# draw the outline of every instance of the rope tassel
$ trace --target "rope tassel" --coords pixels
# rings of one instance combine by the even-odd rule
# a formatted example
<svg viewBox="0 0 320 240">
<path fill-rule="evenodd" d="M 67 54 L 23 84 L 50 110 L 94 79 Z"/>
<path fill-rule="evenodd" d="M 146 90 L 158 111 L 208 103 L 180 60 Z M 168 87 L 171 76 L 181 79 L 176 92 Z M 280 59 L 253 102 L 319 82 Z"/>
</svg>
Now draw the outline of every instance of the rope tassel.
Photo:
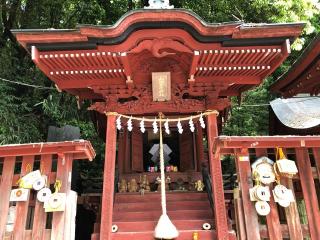
<svg viewBox="0 0 320 240">
<path fill-rule="evenodd" d="M 163 146 L 162 125 L 162 116 L 160 112 L 159 123 L 160 147 L 160 160 L 161 182 L 161 198 L 162 214 L 155 229 L 154 236 L 155 238 L 160 239 L 174 239 L 178 237 L 179 233 L 177 229 L 171 221 L 168 215 L 167 216 L 166 201 L 165 179 L 165 172 Z"/>
</svg>

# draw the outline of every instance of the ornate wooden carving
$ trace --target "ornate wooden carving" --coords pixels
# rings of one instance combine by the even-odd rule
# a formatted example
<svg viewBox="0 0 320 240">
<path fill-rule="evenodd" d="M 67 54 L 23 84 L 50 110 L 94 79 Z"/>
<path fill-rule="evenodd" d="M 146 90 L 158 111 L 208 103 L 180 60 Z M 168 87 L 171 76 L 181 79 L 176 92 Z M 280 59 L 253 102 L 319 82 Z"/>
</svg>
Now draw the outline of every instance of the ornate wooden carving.
<svg viewBox="0 0 320 240">
<path fill-rule="evenodd" d="M 209 109 L 222 110 L 230 106 L 230 98 L 218 98 L 217 89 L 214 85 L 195 84 L 190 88 L 187 83 L 185 84 L 173 84 L 171 91 L 171 100 L 164 102 L 154 102 L 152 96 L 152 90 L 150 85 L 140 85 L 133 88 L 115 88 L 102 89 L 98 87 L 97 88 L 93 87 L 94 92 L 101 94 L 104 98 L 106 102 L 98 102 L 93 104 L 89 109 L 91 110 L 95 110 L 102 113 L 114 111 L 125 114 L 138 114 L 162 112 L 171 113 L 187 113 L 203 111 Z"/>
<path fill-rule="evenodd" d="M 137 115 L 142 114 L 162 112 L 168 113 L 172 112 L 173 113 L 187 113 L 200 111 L 204 111 L 206 110 L 204 101 L 197 100 L 191 99 L 182 99 L 163 103 L 161 102 L 154 102 L 149 100 L 139 99 L 141 100 L 132 101 L 124 103 L 115 102 L 109 101 L 111 102 L 98 102 L 93 104 L 88 110 L 95 110 L 101 113 L 110 112 L 116 112 L 124 114 L 133 114 Z"/>
<path fill-rule="evenodd" d="M 178 53 L 176 52 L 182 52 L 192 54 L 193 52 L 190 48 L 185 45 L 177 40 L 168 38 L 160 38 L 162 39 L 145 40 L 141 41 L 136 47 L 132 49 L 129 53 L 133 54 L 137 53 L 141 53 L 142 51 L 147 50 L 151 52 L 154 57 L 161 58 L 170 55 L 174 55 Z"/>
</svg>

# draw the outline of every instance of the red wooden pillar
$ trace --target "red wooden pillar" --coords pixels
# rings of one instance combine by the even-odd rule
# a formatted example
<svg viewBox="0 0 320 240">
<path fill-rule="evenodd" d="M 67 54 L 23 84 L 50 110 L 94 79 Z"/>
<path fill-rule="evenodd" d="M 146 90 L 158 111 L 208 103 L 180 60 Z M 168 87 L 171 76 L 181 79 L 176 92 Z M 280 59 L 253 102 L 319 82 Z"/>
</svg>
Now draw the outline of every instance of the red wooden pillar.
<svg viewBox="0 0 320 240">
<path fill-rule="evenodd" d="M 212 191 L 214 203 L 214 210 L 215 222 L 217 238 L 219 240 L 224 240 L 228 239 L 228 227 L 226 211 L 224 194 L 222 173 L 220 157 L 220 154 L 217 152 L 214 153 L 214 147 L 218 137 L 217 119 L 217 115 L 213 114 L 207 116 L 207 129 L 208 133 L 207 134 L 208 138 L 209 156 L 210 168 L 212 179 Z"/>
<path fill-rule="evenodd" d="M 111 240 L 112 217 L 113 213 L 113 208 L 114 186 L 115 169 L 116 151 L 116 128 L 115 124 L 116 116 L 114 115 L 108 115 L 107 118 L 106 141 L 105 159 L 104 170 L 103 192 L 102 199 L 101 220 L 100 235 L 100 239 L 107 240 Z"/>
</svg>

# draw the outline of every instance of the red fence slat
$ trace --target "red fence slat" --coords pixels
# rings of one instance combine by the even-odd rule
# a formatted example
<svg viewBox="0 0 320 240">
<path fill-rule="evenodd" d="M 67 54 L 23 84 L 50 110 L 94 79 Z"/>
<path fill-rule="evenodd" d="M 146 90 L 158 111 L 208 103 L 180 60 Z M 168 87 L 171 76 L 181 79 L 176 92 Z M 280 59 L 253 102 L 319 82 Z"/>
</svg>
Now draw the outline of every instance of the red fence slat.
<svg viewBox="0 0 320 240">
<path fill-rule="evenodd" d="M 24 239 L 25 237 L 26 224 L 27 220 L 28 210 L 29 204 L 29 200 L 25 202 L 17 202 L 16 205 L 16 218 L 14 226 L 14 230 L 13 235 L 14 235 L 14 239 Z M 32 171 L 33 167 L 34 161 L 34 156 L 24 156 L 23 159 L 21 167 L 21 177 L 25 176 L 28 172 L 30 166 Z"/>
<path fill-rule="evenodd" d="M 320 236 L 320 230 L 319 226 L 320 220 L 320 215 L 317 197 L 310 161 L 309 156 L 308 149 L 296 149 L 297 163 L 299 171 L 300 180 L 304 199 L 306 207 L 308 222 L 310 235 L 312 240 L 318 240 Z"/>
<path fill-rule="evenodd" d="M 269 239 L 274 240 L 281 240 L 282 238 L 281 226 L 280 224 L 278 211 L 277 206 L 273 198 L 271 196 L 269 204 L 271 209 L 270 213 L 266 216 L 268 233 Z M 255 149 L 256 155 L 258 157 L 267 156 L 267 149 Z M 273 184 L 270 184 L 270 192 L 273 188 Z"/>
<path fill-rule="evenodd" d="M 292 202 L 289 207 L 285 208 L 285 211 L 289 234 L 291 240 L 299 240 L 303 239 L 303 234 L 300 222 L 299 214 L 296 202 Z M 294 189 L 292 179 L 284 178 L 281 179 L 281 184 L 282 184 L 293 191 L 294 194 Z"/>
<path fill-rule="evenodd" d="M 32 239 L 35 240 L 43 240 L 45 239 L 46 223 L 46 219 L 47 215 L 44 210 L 43 207 L 43 203 L 36 201 L 33 224 L 32 233 Z M 41 158 L 40 168 L 42 172 L 42 174 L 47 176 L 48 177 L 47 182 L 50 183 L 50 179 L 49 178 L 51 170 L 52 164 L 52 155 L 42 155 Z"/>
<path fill-rule="evenodd" d="M 62 185 L 60 191 L 62 193 L 66 193 L 68 200 L 68 195 L 70 191 L 71 187 L 71 182 L 72 160 L 72 154 L 66 154 L 64 155 L 58 155 L 57 173 L 56 178 L 56 179 L 61 181 Z M 60 240 L 65 239 L 64 236 L 64 231 L 66 223 L 65 220 L 66 212 L 70 210 L 71 209 L 67 209 L 63 212 L 54 212 L 53 214 L 51 239 L 55 239 Z"/>
<path fill-rule="evenodd" d="M 9 208 L 9 202 L 11 190 L 11 186 L 13 175 L 14 175 L 15 157 L 5 157 L 4 160 L 3 168 L 2 172 L 2 176 L 0 184 L 0 191 L 1 195 L 0 200 L 0 240 L 4 237 L 7 219 L 8 212 Z"/>
<path fill-rule="evenodd" d="M 320 183 L 320 148 L 313 148 L 313 153 L 315 161 L 317 173 L 318 175 L 318 180 Z"/>
<path fill-rule="evenodd" d="M 243 203 L 243 207 L 245 224 L 246 231 L 248 240 L 260 240 L 259 225 L 257 215 L 254 205 L 250 200 L 249 190 L 252 186 L 251 166 L 249 159 L 248 149 L 242 149 L 241 154 L 240 152 L 236 154 L 236 163 L 238 176 L 238 180 L 241 193 L 241 198 Z"/>
</svg>

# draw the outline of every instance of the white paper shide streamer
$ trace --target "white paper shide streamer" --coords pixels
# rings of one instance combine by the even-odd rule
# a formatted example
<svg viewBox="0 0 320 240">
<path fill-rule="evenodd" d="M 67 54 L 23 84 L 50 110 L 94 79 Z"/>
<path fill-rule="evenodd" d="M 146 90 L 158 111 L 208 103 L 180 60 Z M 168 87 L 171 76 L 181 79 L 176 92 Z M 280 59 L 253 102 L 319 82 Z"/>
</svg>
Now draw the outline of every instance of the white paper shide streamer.
<svg viewBox="0 0 320 240">
<path fill-rule="evenodd" d="M 132 121 L 132 117 L 130 117 L 127 123 L 127 128 L 129 132 L 130 130 L 130 133 L 133 129 Z"/>
<path fill-rule="evenodd" d="M 119 131 L 120 131 L 122 127 L 121 124 L 121 116 L 118 116 L 117 120 L 116 121 L 116 126 Z"/>
<path fill-rule="evenodd" d="M 180 118 L 177 124 L 177 126 L 179 134 L 182 134 L 183 132 L 182 124 L 181 123 Z"/>
<path fill-rule="evenodd" d="M 144 117 L 140 123 L 140 129 L 142 133 L 145 133 L 146 128 L 145 130 Z"/>
<path fill-rule="evenodd" d="M 203 114 L 201 112 L 201 115 L 199 119 L 200 124 L 203 129 L 205 128 L 205 123 L 203 118 Z"/>
<path fill-rule="evenodd" d="M 166 134 L 168 134 L 169 136 L 170 132 L 169 121 L 168 118 L 164 124 Z"/>
<path fill-rule="evenodd" d="M 153 127 L 153 133 L 156 134 L 157 134 L 159 129 L 158 130 L 157 120 L 155 119 L 152 125 Z"/>
<path fill-rule="evenodd" d="M 195 131 L 195 127 L 191 116 L 189 121 L 190 131 L 193 132 Z"/>
</svg>

